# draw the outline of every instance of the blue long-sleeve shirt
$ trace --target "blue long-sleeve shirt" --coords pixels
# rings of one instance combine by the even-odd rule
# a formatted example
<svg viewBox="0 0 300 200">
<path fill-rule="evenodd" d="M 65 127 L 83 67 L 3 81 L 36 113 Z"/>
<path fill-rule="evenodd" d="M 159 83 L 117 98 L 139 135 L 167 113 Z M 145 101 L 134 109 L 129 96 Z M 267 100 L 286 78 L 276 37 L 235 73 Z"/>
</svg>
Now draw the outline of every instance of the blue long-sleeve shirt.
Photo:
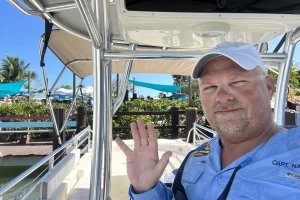
<svg viewBox="0 0 300 200">
<path fill-rule="evenodd" d="M 213 138 L 209 143 L 211 151 L 208 154 L 200 156 L 192 153 L 187 160 L 183 173 L 181 182 L 185 189 L 188 200 L 217 200 L 225 188 L 235 168 L 240 165 L 243 161 L 248 160 L 248 164 L 237 172 L 229 193 L 227 200 L 234 200 L 300 200 L 300 126 L 286 132 L 282 131 L 277 133 L 266 142 L 262 144 L 233 162 L 225 168 L 221 170 L 221 148 L 219 144 L 219 137 Z M 173 196 L 171 190 L 159 181 L 154 188 L 146 192 L 139 194 L 135 194 L 131 185 L 129 191 L 130 195 L 135 200 L 172 200 Z"/>
</svg>

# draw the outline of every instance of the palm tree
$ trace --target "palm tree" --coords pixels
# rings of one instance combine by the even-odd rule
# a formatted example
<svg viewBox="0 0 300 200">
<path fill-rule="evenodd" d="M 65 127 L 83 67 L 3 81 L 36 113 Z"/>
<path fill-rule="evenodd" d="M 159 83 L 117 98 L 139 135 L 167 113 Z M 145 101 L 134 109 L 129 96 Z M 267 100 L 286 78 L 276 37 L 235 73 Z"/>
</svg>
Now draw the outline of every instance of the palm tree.
<svg viewBox="0 0 300 200">
<path fill-rule="evenodd" d="M 37 74 L 34 72 L 29 73 L 28 71 L 27 71 L 30 65 L 30 63 L 25 64 L 25 62 L 17 57 L 9 56 L 11 55 L 6 55 L 7 59 L 3 59 L 1 62 L 2 68 L 0 68 L 0 81 L 3 83 L 16 82 L 18 81 L 27 79 L 30 73 L 30 77 L 31 79 L 35 79 L 37 78 Z"/>
<path fill-rule="evenodd" d="M 292 85 L 293 88 L 299 88 L 300 86 L 300 71 L 296 71 L 296 68 L 294 64 L 291 68 L 290 73 L 289 84 Z M 277 83 L 278 73 L 279 73 L 278 70 L 274 69 L 273 70 L 269 70 L 269 75 L 273 77 L 275 81 L 275 83 Z"/>
</svg>

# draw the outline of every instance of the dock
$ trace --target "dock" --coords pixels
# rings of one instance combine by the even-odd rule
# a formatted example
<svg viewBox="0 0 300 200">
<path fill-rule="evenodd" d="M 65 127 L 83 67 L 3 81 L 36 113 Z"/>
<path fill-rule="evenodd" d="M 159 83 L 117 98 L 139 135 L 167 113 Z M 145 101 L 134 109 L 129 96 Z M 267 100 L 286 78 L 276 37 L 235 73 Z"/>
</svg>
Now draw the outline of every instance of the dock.
<svg viewBox="0 0 300 200">
<path fill-rule="evenodd" d="M 52 143 L 50 142 L 32 142 L 22 145 L 21 145 L 17 143 L 0 143 L 0 167 L 3 166 L 31 166 L 37 162 L 39 160 L 45 156 L 52 152 Z"/>
</svg>

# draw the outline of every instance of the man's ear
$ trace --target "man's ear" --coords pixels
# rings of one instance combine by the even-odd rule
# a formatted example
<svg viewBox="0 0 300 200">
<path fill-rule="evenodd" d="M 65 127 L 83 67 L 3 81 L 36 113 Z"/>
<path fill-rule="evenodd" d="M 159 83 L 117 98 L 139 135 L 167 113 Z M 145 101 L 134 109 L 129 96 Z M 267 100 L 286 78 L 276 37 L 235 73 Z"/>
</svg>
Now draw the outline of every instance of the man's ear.
<svg viewBox="0 0 300 200">
<path fill-rule="evenodd" d="M 265 80 L 267 89 L 268 91 L 269 97 L 271 100 L 274 93 L 275 83 L 275 82 L 273 78 L 274 77 L 268 76 L 267 76 Z"/>
</svg>

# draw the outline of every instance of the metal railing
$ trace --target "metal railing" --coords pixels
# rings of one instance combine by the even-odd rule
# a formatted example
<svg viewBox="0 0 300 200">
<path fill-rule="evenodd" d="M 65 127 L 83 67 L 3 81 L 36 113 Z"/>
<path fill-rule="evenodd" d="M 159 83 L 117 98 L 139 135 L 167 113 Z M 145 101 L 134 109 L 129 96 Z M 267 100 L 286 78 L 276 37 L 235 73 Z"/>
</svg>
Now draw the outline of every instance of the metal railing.
<svg viewBox="0 0 300 200">
<path fill-rule="evenodd" d="M 80 151 L 80 153 L 84 153 L 86 150 L 89 151 L 91 147 L 91 135 L 92 131 L 89 125 L 88 127 L 81 131 L 76 135 L 72 138 L 66 142 L 60 147 L 50 153 L 45 157 L 32 166 L 21 174 L 12 180 L 2 187 L 0 189 L 0 200 L 5 200 L 4 196 L 15 186 L 26 178 L 33 173 L 39 168 L 43 166 L 48 162 L 48 166 L 46 168 L 39 176 L 44 172 L 49 171 L 43 176 L 46 176 L 52 169 L 56 160 L 54 159 L 57 155 L 59 157 L 72 147 L 73 149 L 77 149 L 87 141 L 87 143 Z M 24 200 L 40 185 L 42 178 L 37 177 L 34 179 L 35 183 L 33 181 L 25 187 L 25 186 L 21 187 L 20 189 L 13 193 L 18 196 L 8 195 L 12 197 L 8 199 L 17 199 Z M 25 191 L 24 193 L 20 192 L 20 190 Z"/>
<path fill-rule="evenodd" d="M 193 132 L 193 143 L 194 147 L 198 146 L 207 141 L 211 139 L 211 137 L 205 134 L 202 130 L 212 133 L 214 137 L 217 135 L 217 132 L 211 129 L 204 126 L 200 125 L 196 123 L 194 123 L 192 128 L 189 130 L 186 142 L 187 144 L 189 141 L 190 136 Z"/>
</svg>

